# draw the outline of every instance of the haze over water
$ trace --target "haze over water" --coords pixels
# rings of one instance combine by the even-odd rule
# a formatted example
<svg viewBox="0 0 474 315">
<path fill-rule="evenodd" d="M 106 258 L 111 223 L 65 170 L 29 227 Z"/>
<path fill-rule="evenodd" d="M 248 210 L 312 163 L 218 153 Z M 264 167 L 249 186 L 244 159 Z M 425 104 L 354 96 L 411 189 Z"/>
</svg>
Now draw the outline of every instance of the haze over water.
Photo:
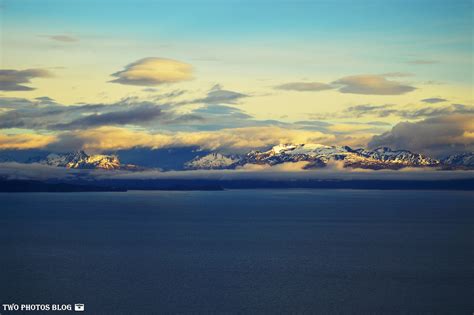
<svg viewBox="0 0 474 315">
<path fill-rule="evenodd" d="M 0 280 L 9 286 L 0 286 L 0 302 L 5 303 L 85 303 L 86 310 L 93 314 L 129 314 L 179 312 L 249 312 L 272 313 L 287 312 L 346 313 L 413 313 L 470 314 L 474 309 L 473 261 L 474 197 L 473 192 L 441 191 L 389 191 L 313 190 L 234 190 L 213 192 L 152 192 L 53 194 L 30 193 L 0 194 L 1 230 Z"/>
</svg>

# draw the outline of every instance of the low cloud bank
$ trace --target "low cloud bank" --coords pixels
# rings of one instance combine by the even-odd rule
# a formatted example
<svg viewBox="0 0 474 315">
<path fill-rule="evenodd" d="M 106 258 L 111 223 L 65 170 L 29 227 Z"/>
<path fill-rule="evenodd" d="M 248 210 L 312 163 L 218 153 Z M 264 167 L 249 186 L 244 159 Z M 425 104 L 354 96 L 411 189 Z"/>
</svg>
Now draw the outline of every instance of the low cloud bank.
<svg viewBox="0 0 474 315">
<path fill-rule="evenodd" d="M 99 180 L 156 180 L 179 179 L 185 180 L 200 179 L 225 180 L 316 180 L 329 180 L 333 179 L 346 180 L 435 180 L 468 179 L 474 178 L 474 171 L 443 171 L 434 169 L 410 168 L 399 170 L 368 170 L 344 168 L 338 163 L 334 163 L 325 168 L 320 169 L 304 170 L 305 162 L 287 163 L 275 166 L 261 165 L 247 165 L 235 170 L 206 170 L 172 171 L 148 170 L 135 172 L 123 171 L 89 170 L 83 170 L 54 167 L 36 163 L 32 164 L 10 163 L 0 163 L 0 177 L 10 179 L 55 180 L 68 180 L 81 179 L 90 181 Z"/>
</svg>

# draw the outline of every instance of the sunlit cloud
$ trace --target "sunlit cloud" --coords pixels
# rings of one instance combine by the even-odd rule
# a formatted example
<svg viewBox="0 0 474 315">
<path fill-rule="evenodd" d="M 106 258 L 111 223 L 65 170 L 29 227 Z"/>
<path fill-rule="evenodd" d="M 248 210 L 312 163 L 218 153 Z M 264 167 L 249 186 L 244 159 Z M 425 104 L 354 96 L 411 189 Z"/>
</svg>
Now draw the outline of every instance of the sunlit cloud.
<svg viewBox="0 0 474 315">
<path fill-rule="evenodd" d="M 14 134 L 10 135 L 6 134 L 0 134 L 0 149 L 22 149 L 41 148 L 57 140 L 56 136 L 52 135 L 28 134 Z"/>
<path fill-rule="evenodd" d="M 174 83 L 189 80 L 193 78 L 192 75 L 193 69 L 191 65 L 177 60 L 154 57 L 150 57 L 141 59 L 128 65 L 122 70 L 112 74 L 112 76 L 117 78 L 109 82 L 129 85 L 148 86 L 153 86 L 168 83 Z"/>
<path fill-rule="evenodd" d="M 96 151 L 116 150 L 137 147 L 145 147 L 158 148 L 171 147 L 194 146 L 212 150 L 235 150 L 244 152 L 250 149 L 263 148 L 281 143 L 331 143 L 335 141 L 335 135 L 315 131 L 299 130 L 268 126 L 256 127 L 232 128 L 213 131 L 182 132 L 166 133 L 154 133 L 117 127 L 102 127 L 80 131 L 63 133 L 58 136 L 58 141 L 49 143 L 49 148 L 56 150 L 60 148 L 71 150 L 82 149 Z"/>
<path fill-rule="evenodd" d="M 402 84 L 398 82 L 386 79 L 384 76 L 378 75 L 357 75 L 351 76 L 344 77 L 333 82 L 333 84 L 342 86 L 339 90 L 342 93 L 362 94 L 373 95 L 398 95 L 407 93 L 415 90 L 416 88 L 412 86 Z"/>
<path fill-rule="evenodd" d="M 415 87 L 403 84 L 396 81 L 386 79 L 389 77 L 403 77 L 410 76 L 413 74 L 400 72 L 393 72 L 380 75 L 361 75 L 347 76 L 339 79 L 329 84 L 317 82 L 292 82 L 279 85 L 274 87 L 275 89 L 295 91 L 320 91 L 336 89 L 341 93 L 346 93 L 372 95 L 398 95 L 410 92 L 416 89 Z"/>
</svg>

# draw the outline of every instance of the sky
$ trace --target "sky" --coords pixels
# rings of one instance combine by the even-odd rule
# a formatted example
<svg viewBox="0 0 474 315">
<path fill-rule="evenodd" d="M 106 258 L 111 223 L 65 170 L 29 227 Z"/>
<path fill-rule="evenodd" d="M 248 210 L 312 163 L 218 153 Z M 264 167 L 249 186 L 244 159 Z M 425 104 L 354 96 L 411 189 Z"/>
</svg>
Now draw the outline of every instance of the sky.
<svg viewBox="0 0 474 315">
<path fill-rule="evenodd" d="M 94 152 L 143 146 L 156 148 L 193 145 L 230 152 L 260 148 L 281 143 L 318 143 L 359 147 L 386 146 L 407 149 L 437 157 L 474 150 L 474 108 L 473 1 L 371 0 L 298 1 L 280 0 L 229 1 L 75 0 L 2 0 L 0 4 L 0 149 L 47 148 L 58 151 L 82 149 Z"/>
</svg>

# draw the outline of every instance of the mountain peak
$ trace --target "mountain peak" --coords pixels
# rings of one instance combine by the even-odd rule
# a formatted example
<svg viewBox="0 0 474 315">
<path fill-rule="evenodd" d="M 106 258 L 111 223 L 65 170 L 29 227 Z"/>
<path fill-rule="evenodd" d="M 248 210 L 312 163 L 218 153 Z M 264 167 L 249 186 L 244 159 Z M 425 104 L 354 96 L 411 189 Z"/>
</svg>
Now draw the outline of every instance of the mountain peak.
<svg viewBox="0 0 474 315">
<path fill-rule="evenodd" d="M 40 161 L 40 163 L 45 164 L 52 166 L 71 168 L 78 169 L 100 169 L 113 170 L 120 169 L 121 165 L 119 160 L 116 156 L 100 155 L 87 155 L 84 151 L 80 150 L 75 152 L 65 153 L 53 153 L 49 154 L 46 158 Z"/>
<path fill-rule="evenodd" d="M 405 150 L 393 150 L 387 147 L 378 148 L 374 150 L 360 149 L 353 149 L 348 146 L 331 146 L 319 144 L 289 144 L 287 143 L 274 146 L 269 151 L 251 151 L 243 156 L 228 156 L 221 154 L 210 154 L 204 157 L 197 157 L 188 163 L 188 167 L 196 169 L 233 168 L 247 164 L 262 164 L 273 165 L 287 163 L 304 161 L 308 162 L 307 168 L 325 167 L 330 161 L 343 161 L 344 167 L 374 169 L 398 169 L 406 167 L 433 167 L 439 165 L 439 161 Z"/>
</svg>

